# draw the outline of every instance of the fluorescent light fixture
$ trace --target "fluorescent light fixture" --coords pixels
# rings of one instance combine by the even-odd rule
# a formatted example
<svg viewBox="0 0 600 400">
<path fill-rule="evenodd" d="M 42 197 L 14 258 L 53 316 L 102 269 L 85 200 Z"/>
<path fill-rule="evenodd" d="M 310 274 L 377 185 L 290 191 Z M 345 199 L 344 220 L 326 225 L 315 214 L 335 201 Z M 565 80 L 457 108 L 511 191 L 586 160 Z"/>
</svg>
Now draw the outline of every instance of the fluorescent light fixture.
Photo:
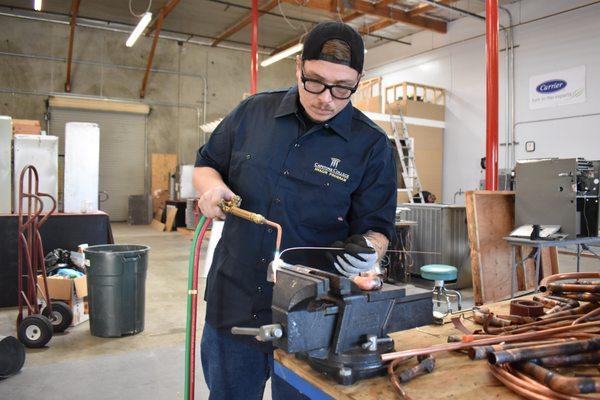
<svg viewBox="0 0 600 400">
<path fill-rule="evenodd" d="M 274 55 L 266 59 L 261 62 L 261 67 L 265 67 L 292 55 L 303 50 L 303 43 L 299 43 Z"/>
<path fill-rule="evenodd" d="M 129 37 L 126 42 L 126 47 L 132 47 L 143 32 L 150 22 L 152 18 L 152 12 L 146 12 L 142 17 L 133 31 Z"/>
<path fill-rule="evenodd" d="M 34 10 L 37 11 L 41 11 L 42 7 L 42 0 L 34 0 Z"/>
</svg>

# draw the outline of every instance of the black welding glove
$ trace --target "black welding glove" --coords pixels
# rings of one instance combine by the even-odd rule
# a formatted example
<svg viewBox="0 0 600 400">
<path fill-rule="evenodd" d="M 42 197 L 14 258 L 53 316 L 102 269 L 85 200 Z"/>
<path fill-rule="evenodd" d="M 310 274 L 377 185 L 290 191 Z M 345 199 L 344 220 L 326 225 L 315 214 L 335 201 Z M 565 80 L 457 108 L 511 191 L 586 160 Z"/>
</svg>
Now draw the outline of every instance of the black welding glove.
<svg viewBox="0 0 600 400">
<path fill-rule="evenodd" d="M 343 248 L 343 251 L 331 252 L 327 254 L 327 257 L 339 273 L 350 278 L 360 275 L 362 273 L 372 271 L 377 263 L 378 256 L 371 242 L 365 237 L 361 235 L 352 235 L 344 241 L 336 241 L 330 247 L 336 247 Z"/>
</svg>

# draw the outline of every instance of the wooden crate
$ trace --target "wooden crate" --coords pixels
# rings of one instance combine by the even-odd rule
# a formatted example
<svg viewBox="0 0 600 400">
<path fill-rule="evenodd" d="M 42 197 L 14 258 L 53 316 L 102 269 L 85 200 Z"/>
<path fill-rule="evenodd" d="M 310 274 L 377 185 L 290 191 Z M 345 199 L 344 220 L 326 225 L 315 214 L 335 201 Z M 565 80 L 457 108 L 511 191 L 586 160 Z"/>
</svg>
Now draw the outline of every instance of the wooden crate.
<svg viewBox="0 0 600 400">
<path fill-rule="evenodd" d="M 31 134 L 38 135 L 41 133 L 41 129 L 40 122 L 36 120 L 12 119 L 13 134 Z"/>
<path fill-rule="evenodd" d="M 382 100 L 381 84 L 382 78 L 380 77 L 376 77 L 361 81 L 352 99 L 352 102 L 355 107 L 362 111 L 380 113 Z"/>
</svg>

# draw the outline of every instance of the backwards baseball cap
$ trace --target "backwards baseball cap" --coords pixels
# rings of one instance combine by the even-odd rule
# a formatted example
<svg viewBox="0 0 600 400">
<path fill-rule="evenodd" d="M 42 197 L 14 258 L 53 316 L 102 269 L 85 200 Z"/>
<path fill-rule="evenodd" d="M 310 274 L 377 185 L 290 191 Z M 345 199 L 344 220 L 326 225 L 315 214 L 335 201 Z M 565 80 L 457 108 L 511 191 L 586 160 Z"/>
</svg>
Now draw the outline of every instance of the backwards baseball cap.
<svg viewBox="0 0 600 400">
<path fill-rule="evenodd" d="M 349 66 L 362 74 L 364 59 L 364 43 L 359 33 L 352 27 L 344 23 L 332 21 L 320 23 L 313 28 L 305 37 L 302 55 L 302 60 L 322 60 Z M 350 61 L 342 60 L 327 54 L 322 54 L 322 47 L 327 41 L 337 39 L 346 43 L 349 47 L 351 56 Z"/>
</svg>

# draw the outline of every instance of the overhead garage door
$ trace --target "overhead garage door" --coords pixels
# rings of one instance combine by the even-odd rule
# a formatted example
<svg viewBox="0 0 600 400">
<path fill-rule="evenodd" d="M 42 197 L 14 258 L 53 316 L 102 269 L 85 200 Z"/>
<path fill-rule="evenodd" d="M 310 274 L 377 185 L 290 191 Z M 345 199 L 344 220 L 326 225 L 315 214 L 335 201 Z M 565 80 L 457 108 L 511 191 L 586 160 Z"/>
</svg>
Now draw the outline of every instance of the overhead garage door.
<svg viewBox="0 0 600 400">
<path fill-rule="evenodd" d="M 147 193 L 146 177 L 147 153 L 146 126 L 148 116 L 141 114 L 53 107 L 51 102 L 50 115 L 50 134 L 59 136 L 59 156 L 64 156 L 64 141 L 65 123 L 70 122 L 89 122 L 98 124 L 100 129 L 100 156 L 99 183 L 100 199 L 99 208 L 109 214 L 111 221 L 126 221 L 128 216 L 128 196 Z"/>
</svg>

